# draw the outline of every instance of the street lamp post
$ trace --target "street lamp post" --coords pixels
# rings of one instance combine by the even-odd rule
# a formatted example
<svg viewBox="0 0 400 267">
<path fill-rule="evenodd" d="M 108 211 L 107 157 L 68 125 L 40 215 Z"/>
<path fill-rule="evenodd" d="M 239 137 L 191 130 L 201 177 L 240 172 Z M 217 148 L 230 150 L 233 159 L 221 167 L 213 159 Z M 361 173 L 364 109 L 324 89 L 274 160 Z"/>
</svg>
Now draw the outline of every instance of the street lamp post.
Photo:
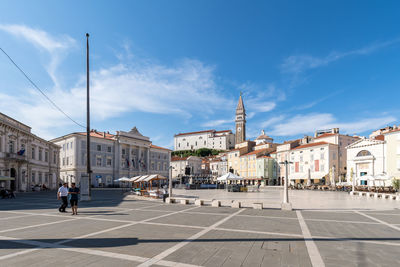
<svg viewBox="0 0 400 267">
<path fill-rule="evenodd" d="M 349 193 L 352 195 L 354 195 L 355 189 L 355 180 L 353 168 L 351 168 L 350 177 L 352 181 L 352 191 Z"/>
<path fill-rule="evenodd" d="M 170 199 L 172 196 L 172 169 L 174 169 L 171 165 L 169 168 L 169 184 L 168 188 L 169 192 L 168 192 Z"/>
<path fill-rule="evenodd" d="M 285 174 L 284 187 L 283 200 L 281 204 L 281 209 L 284 210 L 292 210 L 292 206 L 290 202 L 289 203 L 288 188 L 288 165 L 294 163 L 287 160 L 284 161 L 279 163 L 280 164 L 284 164 L 285 166 Z"/>
</svg>

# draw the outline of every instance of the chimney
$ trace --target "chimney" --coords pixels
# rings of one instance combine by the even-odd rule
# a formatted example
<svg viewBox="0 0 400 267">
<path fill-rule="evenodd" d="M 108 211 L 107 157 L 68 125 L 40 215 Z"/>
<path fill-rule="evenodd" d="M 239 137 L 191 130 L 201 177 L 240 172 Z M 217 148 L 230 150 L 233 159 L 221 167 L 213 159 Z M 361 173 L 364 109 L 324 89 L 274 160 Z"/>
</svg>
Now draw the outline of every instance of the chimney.
<svg viewBox="0 0 400 267">
<path fill-rule="evenodd" d="M 103 138 L 107 137 L 106 136 L 106 132 L 104 130 L 103 134 Z"/>
</svg>

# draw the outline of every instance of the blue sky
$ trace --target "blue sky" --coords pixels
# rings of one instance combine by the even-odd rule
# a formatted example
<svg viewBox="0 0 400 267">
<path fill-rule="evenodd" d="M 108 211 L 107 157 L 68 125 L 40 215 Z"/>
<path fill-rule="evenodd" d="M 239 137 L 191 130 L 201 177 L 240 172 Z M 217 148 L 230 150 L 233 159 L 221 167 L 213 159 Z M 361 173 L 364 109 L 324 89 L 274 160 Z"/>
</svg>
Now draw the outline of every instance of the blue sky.
<svg viewBox="0 0 400 267">
<path fill-rule="evenodd" d="M 317 129 L 339 127 L 342 133 L 368 135 L 370 131 L 382 126 L 399 123 L 400 111 L 398 103 L 400 95 L 400 15 L 400 3 L 396 1 L 172 1 L 4 1 L 0 2 L 0 45 L 58 105 L 77 121 L 85 124 L 85 33 L 89 31 L 91 45 L 92 127 L 101 131 L 130 130 L 134 125 L 155 144 L 172 148 L 173 135 L 182 132 L 210 129 L 234 129 L 234 114 L 239 92 L 243 91 L 248 117 L 247 136 L 253 139 L 263 129 L 278 142 L 312 133 Z M 31 126 L 33 132 L 47 139 L 83 129 L 70 122 L 47 103 L 11 64 L 5 56 L 0 53 L 0 111 Z"/>
</svg>

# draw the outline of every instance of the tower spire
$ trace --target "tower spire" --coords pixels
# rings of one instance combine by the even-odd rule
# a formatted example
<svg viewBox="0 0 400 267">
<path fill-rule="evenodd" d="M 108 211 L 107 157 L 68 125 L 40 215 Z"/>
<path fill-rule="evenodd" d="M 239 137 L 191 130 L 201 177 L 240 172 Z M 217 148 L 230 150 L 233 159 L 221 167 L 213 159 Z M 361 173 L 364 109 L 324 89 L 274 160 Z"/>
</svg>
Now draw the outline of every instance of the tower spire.
<svg viewBox="0 0 400 267">
<path fill-rule="evenodd" d="M 236 144 L 243 143 L 246 139 L 246 116 L 245 109 L 243 101 L 242 92 L 240 92 L 240 95 L 236 110 L 236 117 L 235 121 L 236 123 L 236 133 L 235 140 Z"/>
<path fill-rule="evenodd" d="M 236 110 L 243 110 L 243 111 L 245 110 L 242 96 L 242 92 L 240 92 L 240 95 Z"/>
</svg>

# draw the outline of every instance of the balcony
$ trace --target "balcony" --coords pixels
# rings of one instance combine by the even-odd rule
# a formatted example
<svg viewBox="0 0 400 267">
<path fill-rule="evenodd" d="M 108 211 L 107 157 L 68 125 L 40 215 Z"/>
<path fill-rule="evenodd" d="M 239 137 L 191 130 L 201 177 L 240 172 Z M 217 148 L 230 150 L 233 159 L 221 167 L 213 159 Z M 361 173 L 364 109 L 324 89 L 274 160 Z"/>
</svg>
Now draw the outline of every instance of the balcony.
<svg viewBox="0 0 400 267">
<path fill-rule="evenodd" d="M 25 155 L 19 155 L 16 153 L 11 153 L 5 152 L 7 153 L 2 153 L 2 157 L 3 155 L 4 159 L 9 160 L 23 161 L 27 161 L 27 156 Z"/>
</svg>

